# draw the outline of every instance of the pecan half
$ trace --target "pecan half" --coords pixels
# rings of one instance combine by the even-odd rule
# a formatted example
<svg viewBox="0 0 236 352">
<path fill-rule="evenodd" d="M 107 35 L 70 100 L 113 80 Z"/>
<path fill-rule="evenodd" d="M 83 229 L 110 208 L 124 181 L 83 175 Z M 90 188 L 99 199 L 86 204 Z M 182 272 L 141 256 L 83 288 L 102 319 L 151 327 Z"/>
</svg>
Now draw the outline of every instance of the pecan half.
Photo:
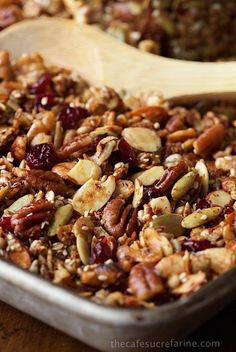
<svg viewBox="0 0 236 352">
<path fill-rule="evenodd" d="M 218 123 L 205 131 L 204 133 L 200 135 L 194 143 L 193 145 L 195 149 L 194 148 L 195 153 L 203 157 L 205 157 L 209 155 L 217 149 L 221 144 L 223 140 L 225 133 L 225 128 L 222 124 Z"/>
<path fill-rule="evenodd" d="M 6 152 L 9 145 L 11 144 L 15 137 L 17 132 L 16 128 L 12 127 L 2 127 L 0 130 L 0 152 L 2 153 Z"/>
<path fill-rule="evenodd" d="M 42 232 L 41 224 L 49 219 L 53 209 L 53 204 L 46 200 L 39 200 L 33 202 L 29 205 L 24 207 L 16 212 L 11 218 L 11 225 L 15 233 L 19 234 L 30 235 L 28 236 L 34 235 L 39 232 L 39 226 Z"/>
<path fill-rule="evenodd" d="M 26 181 L 28 185 L 28 188 L 33 191 L 38 191 L 43 190 L 41 191 L 47 192 L 52 190 L 56 195 L 62 195 L 62 196 L 70 193 L 70 188 L 66 185 L 61 177 L 55 173 L 50 171 L 36 170 L 31 170 L 26 172 Z"/>
<path fill-rule="evenodd" d="M 102 221 L 104 222 L 104 226 L 108 233 L 116 237 L 120 237 L 125 233 L 129 236 L 134 231 L 137 224 L 137 209 L 132 209 L 132 206 L 130 205 L 125 206 L 125 201 L 122 199 L 113 199 L 108 203 L 104 209 L 102 216 Z"/>
<path fill-rule="evenodd" d="M 236 177 L 230 176 L 232 177 L 227 177 L 223 179 L 222 184 L 222 186 L 223 190 L 230 193 L 236 190 Z"/>
<path fill-rule="evenodd" d="M 155 272 L 153 265 L 140 263 L 134 266 L 131 270 L 129 278 L 129 287 L 132 293 L 140 299 L 143 300 L 148 300 L 154 297 L 155 295 L 164 291 L 164 286 L 162 280 Z"/>
<path fill-rule="evenodd" d="M 187 172 L 188 168 L 186 163 L 184 160 L 180 160 L 177 165 L 174 166 L 167 169 L 162 177 L 157 183 L 155 186 L 156 191 L 162 193 L 164 193 L 168 191 L 168 190 L 175 182 L 180 176 Z"/>
<path fill-rule="evenodd" d="M 58 154 L 59 158 L 63 159 L 67 158 L 76 152 L 84 152 L 84 150 L 90 146 L 93 142 L 93 138 L 91 136 L 87 135 L 81 135 L 77 137 L 76 137 L 71 141 L 69 143 L 65 144 L 59 149 Z"/>
</svg>

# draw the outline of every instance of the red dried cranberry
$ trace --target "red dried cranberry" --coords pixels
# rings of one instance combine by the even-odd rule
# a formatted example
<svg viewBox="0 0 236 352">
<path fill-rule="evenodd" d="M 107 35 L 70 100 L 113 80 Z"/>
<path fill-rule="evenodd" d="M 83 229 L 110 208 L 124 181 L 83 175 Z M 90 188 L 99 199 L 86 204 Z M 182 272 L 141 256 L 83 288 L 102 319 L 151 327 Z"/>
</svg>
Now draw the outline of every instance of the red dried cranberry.
<svg viewBox="0 0 236 352">
<path fill-rule="evenodd" d="M 124 161 L 122 162 L 127 163 L 131 166 L 133 166 L 135 165 L 136 157 L 136 153 L 134 149 L 124 140 L 126 139 L 121 138 L 119 142 L 118 147 L 120 161 Z"/>
<path fill-rule="evenodd" d="M 64 129 L 74 129 L 78 127 L 78 124 L 81 119 L 84 119 L 90 115 L 87 109 L 86 109 L 82 107 L 72 107 L 68 105 L 65 105 L 59 113 L 58 116 L 59 122 L 60 120 Z"/>
<path fill-rule="evenodd" d="M 234 210 L 233 206 L 229 205 L 225 205 L 223 209 L 223 214 L 226 215 L 224 214 L 229 214 L 233 212 L 234 212 Z"/>
<path fill-rule="evenodd" d="M 207 249 L 212 247 L 211 242 L 207 240 L 203 240 L 199 241 L 188 238 L 183 242 L 182 247 L 184 250 L 193 251 L 199 251 Z"/>
<path fill-rule="evenodd" d="M 199 209 L 205 209 L 211 207 L 211 203 L 207 200 L 204 198 L 200 200 L 199 200 L 196 205 L 196 209 L 198 210 Z"/>
<path fill-rule="evenodd" d="M 102 236 L 97 239 L 97 242 L 93 248 L 91 258 L 91 262 L 94 264 L 103 263 L 107 260 L 112 258 L 113 256 L 112 250 L 111 247 L 110 247 L 106 236 Z"/>
<path fill-rule="evenodd" d="M 36 95 L 35 102 L 35 107 L 40 108 L 40 107 L 45 109 L 46 110 L 50 110 L 54 104 L 55 100 L 54 98 L 54 94 L 51 92 L 45 92 L 47 93 L 38 94 Z"/>
<path fill-rule="evenodd" d="M 106 134 L 101 134 L 96 136 L 94 139 L 94 144 L 96 148 L 97 146 L 101 140 L 108 136 L 108 134 L 104 133 Z"/>
<path fill-rule="evenodd" d="M 10 232 L 12 230 L 11 223 L 11 217 L 9 216 L 4 216 L 0 218 L 0 227 L 2 227 L 3 231 L 6 232 Z"/>
<path fill-rule="evenodd" d="M 27 154 L 26 159 L 28 166 L 32 169 L 37 169 L 50 170 L 52 167 L 57 161 L 57 155 L 52 145 L 47 143 L 44 143 L 36 145 L 35 146 L 31 148 L 30 152 Z"/>
<path fill-rule="evenodd" d="M 49 73 L 45 73 L 40 77 L 38 81 L 37 81 L 31 86 L 30 91 L 31 94 L 43 94 L 47 92 L 49 87 L 49 85 L 51 81 L 51 75 Z"/>
</svg>

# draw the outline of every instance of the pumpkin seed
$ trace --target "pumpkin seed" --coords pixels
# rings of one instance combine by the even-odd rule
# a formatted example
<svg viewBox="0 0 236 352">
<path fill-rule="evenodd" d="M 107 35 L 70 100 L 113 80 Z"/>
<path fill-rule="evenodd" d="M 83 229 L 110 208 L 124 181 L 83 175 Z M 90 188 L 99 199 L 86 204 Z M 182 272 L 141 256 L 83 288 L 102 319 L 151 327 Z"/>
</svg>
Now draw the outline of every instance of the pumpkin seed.
<svg viewBox="0 0 236 352">
<path fill-rule="evenodd" d="M 222 211 L 222 207 L 216 206 L 214 207 L 208 208 L 196 211 L 184 218 L 181 224 L 184 228 L 191 229 L 202 225 L 217 218 Z"/>
<path fill-rule="evenodd" d="M 67 205 L 62 206 L 57 209 L 54 215 L 53 221 L 49 227 L 48 232 L 48 236 L 53 236 L 57 234 L 58 227 L 62 225 L 64 225 L 68 223 L 71 217 L 73 212 L 73 208 L 71 204 L 67 204 Z"/>
<path fill-rule="evenodd" d="M 193 170 L 186 174 L 177 181 L 174 185 L 171 192 L 171 195 L 174 200 L 178 200 L 182 198 L 193 186 L 195 179 L 197 175 L 197 171 L 193 169 Z"/>
<path fill-rule="evenodd" d="M 163 228 L 163 229 L 165 232 L 173 234 L 176 238 L 177 237 L 182 235 L 184 230 L 182 226 L 181 225 L 183 218 L 181 215 L 177 214 L 171 214 L 173 213 L 169 214 L 165 214 L 160 216 L 154 220 L 153 220 L 152 224 L 154 228 Z"/>
<path fill-rule="evenodd" d="M 34 199 L 34 196 L 32 194 L 28 194 L 26 195 L 25 195 L 16 200 L 11 206 L 6 209 L 5 208 L 5 212 L 9 212 L 14 213 L 19 210 L 25 206 L 29 205 Z"/>
<path fill-rule="evenodd" d="M 94 227 L 93 223 L 89 217 L 80 217 L 75 223 L 73 227 L 73 232 L 76 237 L 76 244 L 79 255 L 82 262 L 85 265 L 89 264 L 90 250 L 92 239 L 92 234 Z"/>
</svg>

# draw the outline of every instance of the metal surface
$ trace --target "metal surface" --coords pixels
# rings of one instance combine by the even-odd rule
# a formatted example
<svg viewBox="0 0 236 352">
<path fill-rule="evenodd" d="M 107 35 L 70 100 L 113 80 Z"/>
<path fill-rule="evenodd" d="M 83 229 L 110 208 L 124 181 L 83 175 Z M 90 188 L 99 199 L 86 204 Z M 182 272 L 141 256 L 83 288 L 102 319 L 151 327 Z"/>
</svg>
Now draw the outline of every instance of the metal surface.
<svg viewBox="0 0 236 352">
<path fill-rule="evenodd" d="M 76 295 L 70 291 L 52 284 L 43 279 L 4 261 L 0 259 L 0 299 L 24 312 L 29 314 L 50 325 L 82 341 L 103 351 L 120 351 L 119 345 L 117 341 L 130 342 L 138 340 L 145 341 L 162 341 L 174 338 L 181 338 L 187 335 L 220 310 L 235 297 L 236 283 L 236 268 L 234 268 L 217 279 L 211 282 L 190 297 L 157 308 L 152 310 L 115 308 L 98 305 Z M 126 348 L 122 348 L 122 351 L 129 351 L 129 344 L 126 344 Z"/>
</svg>

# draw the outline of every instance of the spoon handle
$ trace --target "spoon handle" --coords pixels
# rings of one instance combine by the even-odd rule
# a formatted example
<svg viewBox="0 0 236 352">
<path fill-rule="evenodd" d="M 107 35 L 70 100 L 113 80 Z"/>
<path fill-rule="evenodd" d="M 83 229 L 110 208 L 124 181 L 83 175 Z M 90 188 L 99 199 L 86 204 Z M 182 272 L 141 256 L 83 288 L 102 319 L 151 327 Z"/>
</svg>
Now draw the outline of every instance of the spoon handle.
<svg viewBox="0 0 236 352">
<path fill-rule="evenodd" d="M 37 52 L 44 56 L 46 62 L 75 70 L 95 85 L 107 85 L 119 90 L 124 88 L 133 93 L 144 91 L 160 91 L 166 98 L 197 94 L 231 92 L 236 92 L 236 62 L 228 62 L 206 63 L 176 60 L 145 53 L 118 41 L 109 35 L 91 26 L 77 24 L 71 20 L 56 18 L 40 18 L 42 19 L 24 21 L 14 25 L 0 33 L 0 50 L 8 50 L 14 59 L 24 53 Z"/>
</svg>

